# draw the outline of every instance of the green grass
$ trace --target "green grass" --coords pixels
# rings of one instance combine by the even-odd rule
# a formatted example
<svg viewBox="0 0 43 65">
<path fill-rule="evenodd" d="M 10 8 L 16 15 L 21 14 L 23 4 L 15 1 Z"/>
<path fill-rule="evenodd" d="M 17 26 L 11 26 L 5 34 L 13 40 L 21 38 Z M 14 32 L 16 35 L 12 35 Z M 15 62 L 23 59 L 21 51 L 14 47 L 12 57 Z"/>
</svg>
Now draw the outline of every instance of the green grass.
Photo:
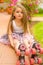
<svg viewBox="0 0 43 65">
<path fill-rule="evenodd" d="M 41 14 L 35 14 L 32 16 L 43 17 L 43 13 Z"/>
<path fill-rule="evenodd" d="M 37 41 L 39 41 L 42 47 L 43 47 L 43 22 L 40 22 L 36 24 L 32 27 L 32 32 L 34 35 Z"/>
<path fill-rule="evenodd" d="M 35 39 L 40 42 L 41 47 L 43 48 L 43 22 L 40 22 L 34 25 L 34 26 L 32 27 L 32 32 L 33 32 Z M 39 55 L 39 57 L 41 57 L 42 59 L 43 60 L 43 55 L 42 54 Z M 40 65 L 43 65 L 43 64 L 40 64 Z M 43 61 L 42 61 L 43 62 Z"/>
</svg>

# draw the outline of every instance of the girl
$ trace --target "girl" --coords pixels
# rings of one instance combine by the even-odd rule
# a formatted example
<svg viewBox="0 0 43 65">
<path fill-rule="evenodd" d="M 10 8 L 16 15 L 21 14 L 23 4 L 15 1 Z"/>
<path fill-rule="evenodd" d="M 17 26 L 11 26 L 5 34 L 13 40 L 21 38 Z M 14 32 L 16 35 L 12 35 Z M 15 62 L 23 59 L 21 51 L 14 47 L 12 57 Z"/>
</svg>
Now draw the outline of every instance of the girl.
<svg viewBox="0 0 43 65">
<path fill-rule="evenodd" d="M 16 49 L 14 50 L 18 50 L 19 45 L 22 43 L 24 43 L 25 44 L 27 49 L 31 46 L 28 45 L 31 45 L 27 43 L 31 43 L 34 42 L 33 36 L 31 35 L 29 29 L 29 24 L 28 26 L 29 23 L 28 22 L 26 9 L 20 4 L 17 4 L 14 8 L 14 9 L 11 16 L 8 26 L 8 30 L 6 35 L 5 35 L 0 38 L 0 42 L 3 43 L 4 41 L 4 44 L 11 44 L 12 47 Z M 27 61 L 29 62 L 29 60 Z M 29 59 L 29 58 L 28 57 L 28 59 Z M 29 65 L 30 65 L 31 64 L 29 64 Z"/>
</svg>

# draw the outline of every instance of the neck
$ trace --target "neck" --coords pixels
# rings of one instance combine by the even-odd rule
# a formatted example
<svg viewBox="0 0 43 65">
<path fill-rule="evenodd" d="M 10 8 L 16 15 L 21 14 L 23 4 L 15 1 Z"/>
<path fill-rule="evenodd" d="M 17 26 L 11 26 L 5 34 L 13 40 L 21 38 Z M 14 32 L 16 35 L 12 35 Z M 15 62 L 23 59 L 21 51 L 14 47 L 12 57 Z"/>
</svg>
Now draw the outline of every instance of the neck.
<svg viewBox="0 0 43 65">
<path fill-rule="evenodd" d="M 17 19 L 15 19 L 16 22 L 21 23 L 21 20 Z"/>
</svg>

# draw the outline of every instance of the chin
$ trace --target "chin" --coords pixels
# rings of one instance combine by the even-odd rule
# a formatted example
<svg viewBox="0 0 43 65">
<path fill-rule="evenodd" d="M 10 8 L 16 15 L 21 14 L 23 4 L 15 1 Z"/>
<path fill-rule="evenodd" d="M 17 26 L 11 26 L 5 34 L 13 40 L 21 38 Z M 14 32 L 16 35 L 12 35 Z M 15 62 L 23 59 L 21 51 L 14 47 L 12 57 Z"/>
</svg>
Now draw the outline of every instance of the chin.
<svg viewBox="0 0 43 65">
<path fill-rule="evenodd" d="M 18 20 L 21 20 L 23 18 L 18 18 Z"/>
<path fill-rule="evenodd" d="M 23 18 L 21 17 L 17 17 L 17 19 L 21 20 Z"/>
</svg>

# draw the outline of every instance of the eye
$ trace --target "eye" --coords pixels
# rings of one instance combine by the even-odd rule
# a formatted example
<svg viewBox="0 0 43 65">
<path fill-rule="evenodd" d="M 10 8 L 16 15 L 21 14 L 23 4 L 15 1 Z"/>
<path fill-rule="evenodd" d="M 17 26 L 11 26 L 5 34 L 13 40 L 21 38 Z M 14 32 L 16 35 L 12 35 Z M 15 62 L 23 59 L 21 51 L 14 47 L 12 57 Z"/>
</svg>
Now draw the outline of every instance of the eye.
<svg viewBox="0 0 43 65">
<path fill-rule="evenodd" d="M 19 13 L 19 11 L 16 11 L 16 13 Z"/>
<path fill-rule="evenodd" d="M 16 13 L 22 13 L 24 12 L 16 11 Z"/>
<path fill-rule="evenodd" d="M 21 13 L 23 13 L 22 11 Z"/>
</svg>

